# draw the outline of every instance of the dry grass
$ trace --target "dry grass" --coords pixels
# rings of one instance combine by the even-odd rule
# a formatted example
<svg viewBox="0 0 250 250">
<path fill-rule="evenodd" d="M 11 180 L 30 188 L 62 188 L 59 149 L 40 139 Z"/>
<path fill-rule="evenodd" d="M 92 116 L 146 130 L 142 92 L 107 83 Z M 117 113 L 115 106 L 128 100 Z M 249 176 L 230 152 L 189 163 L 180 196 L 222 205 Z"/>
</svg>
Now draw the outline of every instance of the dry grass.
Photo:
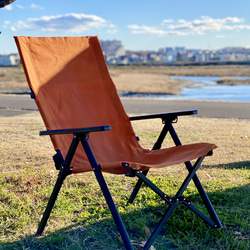
<svg viewBox="0 0 250 250">
<path fill-rule="evenodd" d="M 20 67 L 0 67 L 0 91 L 25 91 L 25 92 L 29 90 L 27 84 L 23 69 Z"/>
<path fill-rule="evenodd" d="M 250 65 L 219 65 L 197 66 L 193 66 L 188 66 L 125 66 L 121 67 L 111 66 L 109 67 L 111 75 L 116 74 L 120 74 L 128 72 L 134 72 L 142 74 L 159 74 L 170 75 L 201 76 L 223 76 L 221 77 L 228 76 L 249 76 Z"/>
<path fill-rule="evenodd" d="M 183 84 L 182 81 L 172 79 L 171 80 L 169 76 L 162 74 L 148 74 L 134 73 L 126 72 L 128 73 L 124 73 L 117 75 L 113 74 L 112 78 L 119 92 L 128 93 L 128 92 L 133 93 L 160 93 L 175 94 L 180 92 Z"/>
<path fill-rule="evenodd" d="M 32 113 L 24 116 L 6 117 L 0 117 L 1 124 L 0 135 L 1 169 L 0 167 L 2 173 L 11 172 L 18 172 L 24 168 L 33 167 L 37 167 L 46 166 L 47 164 L 52 165 L 51 156 L 54 152 L 51 144 L 48 137 L 41 137 L 38 135 L 39 131 L 44 129 L 43 123 L 39 114 L 37 113 Z"/>
<path fill-rule="evenodd" d="M 54 164 L 51 157 L 55 152 L 50 141 L 49 137 L 42 137 L 38 135 L 39 130 L 44 130 L 43 123 L 38 113 L 32 113 L 32 114 L 13 117 L 0 117 L 0 153 L 1 159 L 0 168 L 0 172 L 5 173 L 19 173 L 25 169 L 30 167 L 34 168 L 49 167 L 50 171 L 54 171 Z M 185 144 L 199 142 L 210 142 L 215 143 L 218 147 L 214 152 L 214 156 L 206 158 L 206 164 L 223 167 L 229 164 L 247 162 L 250 164 L 250 120 L 198 118 L 196 117 L 182 117 L 175 127 L 184 145 Z M 162 127 L 161 121 L 157 119 L 158 120 L 136 121 L 132 123 L 137 135 L 140 135 L 140 143 L 146 148 L 151 148 L 159 133 Z M 171 139 L 166 139 L 164 147 L 173 146 Z"/>
</svg>

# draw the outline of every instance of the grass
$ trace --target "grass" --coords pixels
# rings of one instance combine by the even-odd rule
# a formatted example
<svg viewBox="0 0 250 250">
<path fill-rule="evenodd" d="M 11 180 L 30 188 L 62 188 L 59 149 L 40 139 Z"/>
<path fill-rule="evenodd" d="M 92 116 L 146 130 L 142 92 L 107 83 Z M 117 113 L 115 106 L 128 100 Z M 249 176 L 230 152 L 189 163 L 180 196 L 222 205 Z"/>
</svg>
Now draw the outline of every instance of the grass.
<svg viewBox="0 0 250 250">
<path fill-rule="evenodd" d="M 120 66 L 108 66 L 112 77 L 118 74 L 131 73 L 131 74 L 138 73 L 142 74 L 171 75 L 175 75 L 180 76 L 184 75 L 189 76 L 219 76 L 223 77 L 228 76 L 249 76 L 249 65 L 206 65 L 194 66 L 196 65 L 188 66 L 168 66 L 167 64 L 163 66 L 144 66 L 140 65 Z"/>
<path fill-rule="evenodd" d="M 43 235 L 39 237 L 34 236 L 39 221 L 44 210 L 57 176 L 57 172 L 53 166 L 52 156 L 54 151 L 48 137 L 38 137 L 38 131 L 45 129 L 38 113 L 12 117 L 0 117 L 0 154 L 1 158 L 0 177 L 0 249 L 124 249 L 124 245 L 120 242 L 118 233 L 104 199 L 92 173 L 72 175 L 67 178 L 57 200 Z M 250 243 L 250 121 L 246 120 L 222 119 L 212 119 L 192 117 L 182 117 L 175 126 L 183 142 L 188 143 L 204 141 L 217 143 L 218 147 L 212 157 L 207 157 L 198 174 L 211 200 L 224 228 L 219 230 L 211 229 L 192 213 L 186 209 L 177 208 L 153 244 L 155 249 L 250 249 Z M 142 242 L 146 240 L 165 209 L 165 204 L 152 192 L 146 188 L 141 190 L 134 204 L 128 206 L 126 202 L 135 183 L 136 179 L 105 174 L 106 179 L 134 245 L 135 249 L 139 249 Z M 185 175 L 186 171 L 182 164 L 157 171 L 152 170 L 150 176 L 152 180 L 170 195 L 174 194 Z M 144 147 L 150 148 L 155 140 L 161 128 L 161 121 L 154 121 L 134 122 L 133 126 Z M 202 204 L 193 183 L 185 193 L 193 203 L 203 210 Z M 173 144 L 167 138 L 165 146 Z"/>
</svg>

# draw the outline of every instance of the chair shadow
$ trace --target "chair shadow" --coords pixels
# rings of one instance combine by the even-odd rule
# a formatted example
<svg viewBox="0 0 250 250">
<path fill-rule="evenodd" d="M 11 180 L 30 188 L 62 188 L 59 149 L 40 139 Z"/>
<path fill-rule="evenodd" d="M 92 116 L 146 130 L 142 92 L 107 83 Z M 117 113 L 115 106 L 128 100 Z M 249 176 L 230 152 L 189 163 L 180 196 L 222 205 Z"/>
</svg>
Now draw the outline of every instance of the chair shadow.
<svg viewBox="0 0 250 250">
<path fill-rule="evenodd" d="M 250 169 L 250 160 L 248 161 L 234 162 L 225 164 L 211 165 L 209 165 L 203 164 L 200 169 L 209 168 L 214 169 L 212 168 L 228 169 Z"/>
<path fill-rule="evenodd" d="M 250 200 L 249 196 L 250 190 L 250 183 L 244 186 L 232 188 L 223 191 L 207 192 L 208 195 L 223 225 L 223 230 L 210 229 L 205 223 L 184 206 L 178 206 L 165 225 L 153 244 L 156 249 L 174 249 L 187 245 L 187 238 L 191 233 L 193 238 L 199 243 L 200 248 L 195 249 L 205 249 L 207 245 L 212 245 L 214 248 L 219 241 L 222 246 L 224 241 L 228 248 L 228 239 L 232 239 L 232 247 L 240 236 L 244 240 L 250 241 L 250 226 L 243 231 L 240 231 L 242 221 L 250 221 Z M 118 232 L 112 218 L 97 220 L 93 223 L 89 223 L 94 217 L 90 217 L 77 222 L 72 222 L 72 225 L 61 229 L 46 235 L 46 230 L 43 236 L 36 237 L 34 236 L 29 236 L 14 242 L 0 244 L 0 249 L 110 249 L 125 249 L 122 243 L 119 241 Z M 147 240 L 148 234 L 145 229 L 153 230 L 159 219 L 158 215 L 162 214 L 166 205 L 162 203 L 156 206 L 152 206 L 140 209 L 135 209 L 131 212 L 121 214 L 122 218 L 134 245 L 135 249 L 141 249 L 141 243 Z M 200 202 L 200 198 L 197 194 L 189 196 L 189 200 L 196 205 Z M 204 210 L 202 205 L 197 208 Z M 138 222 L 140 227 L 134 225 Z M 244 200 L 244 207 L 242 202 Z"/>
</svg>

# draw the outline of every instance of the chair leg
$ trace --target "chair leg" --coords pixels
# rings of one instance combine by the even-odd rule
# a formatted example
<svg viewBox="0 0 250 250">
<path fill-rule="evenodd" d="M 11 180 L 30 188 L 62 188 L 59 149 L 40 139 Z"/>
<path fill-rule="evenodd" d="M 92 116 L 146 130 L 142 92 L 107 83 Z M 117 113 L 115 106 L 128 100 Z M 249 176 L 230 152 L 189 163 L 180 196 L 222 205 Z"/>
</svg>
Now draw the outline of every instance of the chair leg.
<svg viewBox="0 0 250 250">
<path fill-rule="evenodd" d="M 183 203 L 188 207 L 205 221 L 211 226 L 215 228 L 217 228 L 222 227 L 222 226 L 209 199 L 200 182 L 197 175 L 196 176 L 196 172 L 201 164 L 205 156 L 203 156 L 198 159 L 194 165 L 193 167 L 190 162 L 186 162 L 187 168 L 189 170 L 189 174 L 178 191 L 176 195 L 176 197 L 182 196 L 183 193 L 192 178 L 198 191 L 206 207 L 208 212 L 210 215 L 211 219 L 210 219 L 198 209 L 189 202 L 187 200 Z"/>
<path fill-rule="evenodd" d="M 208 212 L 212 220 L 215 224 L 216 229 L 217 228 L 221 228 L 222 226 L 222 225 L 213 207 L 211 202 L 206 193 L 197 175 L 195 174 L 193 178 L 193 181 L 199 193 L 201 198 L 202 198 L 203 204 L 205 205 Z M 190 171 L 191 168 L 192 170 L 192 164 L 189 162 L 187 162 L 186 165 L 187 169 Z"/>
<path fill-rule="evenodd" d="M 97 167 L 94 171 L 96 177 L 100 186 L 106 201 L 108 205 L 112 215 L 117 227 L 123 241 L 124 245 L 128 250 L 130 249 L 132 250 L 133 248 L 132 244 L 130 240 L 127 232 L 124 225 L 122 220 L 120 216 L 113 200 L 106 183 L 101 171 L 100 167 Z"/>
<path fill-rule="evenodd" d="M 136 197 L 136 196 L 138 193 L 143 183 L 144 182 L 140 179 L 139 178 L 128 200 L 129 201 L 127 202 L 132 204 L 134 201 Z M 141 173 L 146 176 L 149 170 L 146 170 Z"/>
<path fill-rule="evenodd" d="M 97 162 L 93 153 L 86 137 L 81 140 L 82 145 L 88 158 L 94 172 L 97 180 L 105 198 L 117 227 L 118 230 L 121 236 L 123 243 L 127 250 L 133 250 L 133 247 L 126 230 L 122 220 L 119 214 L 115 204 L 108 188 L 104 178 L 102 174 L 101 169 Z"/>
<path fill-rule="evenodd" d="M 168 125 L 169 124 L 165 124 L 159 136 L 152 149 L 153 150 L 157 150 L 161 148 L 163 142 L 165 137 L 169 130 Z M 136 184 L 136 185 L 133 190 L 128 200 L 128 203 L 133 203 L 135 198 L 139 191 L 143 183 L 144 182 L 140 179 L 139 179 Z M 141 173 L 144 174 L 146 176 L 149 170 L 146 170 Z"/>
<path fill-rule="evenodd" d="M 153 243 L 156 238 L 160 232 L 162 228 L 165 224 L 169 217 L 172 213 L 174 210 L 176 206 L 176 204 L 172 204 L 174 205 L 170 205 L 163 216 L 150 236 L 147 241 L 143 248 L 143 250 L 148 250 Z"/>
<path fill-rule="evenodd" d="M 169 203 L 169 206 L 149 238 L 145 245 L 143 249 L 149 249 L 155 239 L 168 219 L 171 214 L 174 210 L 176 205 L 179 204 L 183 203 L 185 205 L 195 213 L 202 219 L 211 226 L 215 228 L 219 228 L 221 224 L 218 224 L 216 220 L 212 220 L 210 219 L 203 213 L 189 202 L 186 198 L 182 196 L 187 187 L 192 179 L 196 176 L 196 172 L 199 168 L 205 156 L 198 158 L 196 162 L 189 171 L 189 173 L 183 182 L 181 186 L 174 197 L 170 197 L 168 196 L 152 183 L 146 176 L 139 172 L 136 173 L 136 176 L 156 193 L 164 200 Z"/>
<path fill-rule="evenodd" d="M 193 180 L 198 191 L 206 207 L 208 212 L 215 223 L 217 228 L 222 227 L 222 225 L 211 203 L 206 193 L 203 188 L 202 184 L 201 184 L 199 179 L 197 175 L 195 174 L 193 178 Z M 169 132 L 176 146 L 181 145 L 183 145 L 182 144 L 171 122 L 170 123 L 169 121 L 165 123 L 168 127 Z M 191 163 L 192 162 L 186 162 L 185 164 L 188 171 L 191 171 L 193 167 Z"/>
<path fill-rule="evenodd" d="M 79 138 L 78 138 L 75 136 L 74 136 L 66 157 L 60 169 L 57 180 L 50 198 L 43 216 L 38 228 L 36 235 L 41 235 L 43 232 L 48 220 L 60 190 L 62 186 L 63 182 L 68 175 L 71 174 L 70 165 L 71 162 L 79 142 Z"/>
<path fill-rule="evenodd" d="M 194 166 L 189 162 L 185 163 L 186 167 L 189 172 L 188 176 L 187 176 L 182 185 L 178 191 L 175 197 L 178 202 L 179 198 L 177 197 L 182 197 L 182 195 L 191 180 L 193 179 L 195 185 L 211 218 L 209 218 L 198 209 L 190 203 L 184 196 L 182 202 L 201 218 L 211 226 L 215 228 L 220 228 L 222 226 L 208 197 L 202 186 L 196 173 L 203 160 L 205 156 L 202 157 L 198 158 Z M 175 207 L 178 203 L 172 203 L 171 198 L 165 195 L 162 191 L 157 188 L 155 188 L 153 184 L 146 178 L 147 170 L 145 174 L 143 172 L 136 174 L 139 179 L 130 197 L 128 202 L 132 203 L 134 200 L 143 182 L 147 185 L 152 189 L 165 200 L 170 203 L 168 208 L 164 214 L 154 230 L 143 248 L 144 249 L 149 249 L 155 239 L 171 214 L 174 211 Z M 176 145 L 182 145 L 170 121 L 165 121 L 164 131 L 161 132 L 165 134 L 169 131 L 172 138 Z M 160 143 L 155 145 L 154 149 L 159 149 L 162 141 Z M 158 141 L 163 139 L 162 136 Z"/>
<path fill-rule="evenodd" d="M 38 228 L 36 235 L 41 235 L 43 232 L 49 218 L 51 212 L 56 200 L 62 185 L 67 175 L 67 173 L 66 175 L 62 169 L 59 173 L 58 178 L 55 185 L 52 193 L 50 198 L 43 216 Z"/>
</svg>

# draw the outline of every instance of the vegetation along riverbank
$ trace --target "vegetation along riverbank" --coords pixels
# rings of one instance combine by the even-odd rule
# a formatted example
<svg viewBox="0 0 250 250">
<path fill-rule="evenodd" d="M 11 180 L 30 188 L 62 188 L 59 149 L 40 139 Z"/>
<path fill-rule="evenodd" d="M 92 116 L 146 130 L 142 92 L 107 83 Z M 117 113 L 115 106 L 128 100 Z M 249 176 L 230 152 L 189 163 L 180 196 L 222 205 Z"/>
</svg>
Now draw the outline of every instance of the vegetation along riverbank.
<svg viewBox="0 0 250 250">
<path fill-rule="evenodd" d="M 171 79 L 171 76 L 213 76 L 220 77 L 218 84 L 250 84 L 250 79 L 246 80 L 236 80 L 231 77 L 239 76 L 250 77 L 250 65 L 207 65 L 197 66 L 189 65 L 187 66 L 109 66 L 110 75 L 115 83 L 118 91 L 121 93 L 150 93 L 173 94 L 179 94 L 184 87 L 192 87 L 194 86 L 193 82 L 179 79 Z M 0 67 L 0 92 L 27 92 L 29 91 L 22 67 Z"/>
</svg>

